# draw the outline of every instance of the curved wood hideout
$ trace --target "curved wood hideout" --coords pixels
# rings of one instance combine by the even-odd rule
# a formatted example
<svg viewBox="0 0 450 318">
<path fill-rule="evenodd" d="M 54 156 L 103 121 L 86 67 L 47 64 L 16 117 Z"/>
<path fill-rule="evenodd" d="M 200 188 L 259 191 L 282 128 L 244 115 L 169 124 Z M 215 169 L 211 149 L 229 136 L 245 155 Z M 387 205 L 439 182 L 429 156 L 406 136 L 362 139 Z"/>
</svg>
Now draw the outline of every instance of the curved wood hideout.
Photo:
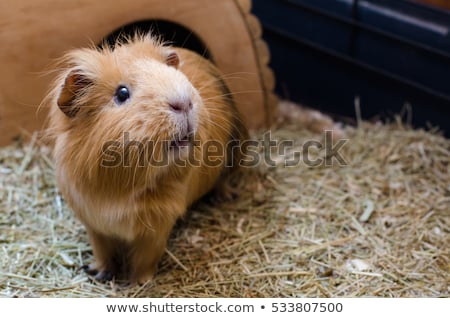
<svg viewBox="0 0 450 318">
<path fill-rule="evenodd" d="M 47 110 L 37 108 L 47 91 L 54 74 L 49 73 L 52 62 L 70 49 L 89 46 L 93 43 L 99 43 L 114 31 L 124 26 L 145 20 L 164 20 L 178 24 L 190 30 L 205 44 L 215 63 L 225 75 L 225 79 L 249 128 L 259 128 L 270 125 L 275 111 L 276 97 L 272 92 L 275 84 L 273 73 L 268 67 L 269 57 L 268 46 L 261 40 L 262 28 L 256 17 L 250 14 L 251 0 L 171 0 L 169 6 L 166 1 L 156 0 L 120 0 L 109 2 L 92 0 L 70 1 L 48 0 L 19 0 L 12 2 L 4 1 L 0 2 L 0 65 L 3 73 L 0 79 L 0 145 L 8 144 L 23 131 L 32 131 L 41 128 L 46 116 Z"/>
</svg>

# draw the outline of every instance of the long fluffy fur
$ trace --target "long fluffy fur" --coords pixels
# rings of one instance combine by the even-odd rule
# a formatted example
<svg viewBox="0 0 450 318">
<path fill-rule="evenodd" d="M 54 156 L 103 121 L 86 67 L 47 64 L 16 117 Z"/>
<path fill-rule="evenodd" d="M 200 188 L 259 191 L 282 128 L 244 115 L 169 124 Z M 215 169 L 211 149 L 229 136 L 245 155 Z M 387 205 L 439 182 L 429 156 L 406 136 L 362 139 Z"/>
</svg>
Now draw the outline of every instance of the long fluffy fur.
<svg viewBox="0 0 450 318">
<path fill-rule="evenodd" d="M 226 173 L 225 162 L 231 156 L 227 148 L 221 165 L 216 167 L 206 167 L 201 147 L 195 149 L 197 157 L 202 161 L 199 167 L 179 167 L 172 164 L 166 167 L 138 166 L 142 156 L 142 149 L 129 149 L 130 166 L 105 167 L 100 164 L 105 155 L 101 149 L 107 141 L 122 141 L 124 131 L 128 133 L 131 139 L 140 142 L 170 140 L 177 133 L 178 123 L 168 109 L 167 96 L 181 84 L 186 89 L 186 79 L 193 88 L 192 97 L 196 105 L 196 139 L 202 144 L 209 140 L 214 140 L 225 146 L 231 139 L 243 139 L 248 135 L 217 69 L 209 61 L 190 51 L 166 46 L 160 41 L 148 36 L 136 36 L 118 44 L 113 48 L 107 47 L 82 49 L 69 52 L 60 61 L 61 71 L 43 105 L 50 107 L 48 135 L 54 144 L 54 155 L 58 185 L 65 199 L 86 227 L 96 261 L 88 270 L 99 278 L 114 276 L 124 277 L 134 282 L 143 282 L 151 278 L 164 251 L 169 233 L 177 219 L 184 214 L 188 206 L 212 189 Z M 63 92 L 65 80 L 71 73 L 76 72 L 89 79 L 89 84 L 78 91 L 73 102 L 79 110 L 71 119 L 58 108 L 58 99 Z M 131 99 L 127 104 L 119 107 L 114 104 L 113 95 L 117 86 L 124 83 L 133 87 Z M 178 70 L 165 65 L 165 58 L 169 51 L 177 51 L 181 61 Z M 157 160 L 169 155 L 163 146 L 156 146 L 152 155 Z"/>
</svg>

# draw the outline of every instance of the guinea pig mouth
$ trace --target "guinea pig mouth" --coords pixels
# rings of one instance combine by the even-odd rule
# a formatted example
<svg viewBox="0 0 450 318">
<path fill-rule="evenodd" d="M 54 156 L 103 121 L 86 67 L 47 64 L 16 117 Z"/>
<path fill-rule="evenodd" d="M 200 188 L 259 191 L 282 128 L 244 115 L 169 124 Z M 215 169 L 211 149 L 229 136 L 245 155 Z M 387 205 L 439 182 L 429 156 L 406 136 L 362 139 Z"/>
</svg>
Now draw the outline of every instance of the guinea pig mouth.
<svg viewBox="0 0 450 318">
<path fill-rule="evenodd" d="M 192 142 L 193 138 L 193 134 L 191 132 L 190 134 L 180 135 L 175 137 L 172 141 L 170 145 L 170 148 L 177 148 L 188 147 Z"/>
</svg>

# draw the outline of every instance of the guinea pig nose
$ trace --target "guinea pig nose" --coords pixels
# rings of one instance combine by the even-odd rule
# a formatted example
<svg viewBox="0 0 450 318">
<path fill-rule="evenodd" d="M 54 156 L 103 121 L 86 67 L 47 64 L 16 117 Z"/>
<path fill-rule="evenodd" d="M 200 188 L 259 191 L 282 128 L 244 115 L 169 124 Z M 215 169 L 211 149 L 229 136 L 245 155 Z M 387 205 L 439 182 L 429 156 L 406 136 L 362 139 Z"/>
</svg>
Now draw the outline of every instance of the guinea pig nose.
<svg viewBox="0 0 450 318">
<path fill-rule="evenodd" d="M 193 107 L 192 102 L 189 100 L 185 100 L 187 101 L 175 101 L 169 102 L 169 106 L 172 111 L 177 112 L 186 112 L 192 109 Z"/>
</svg>

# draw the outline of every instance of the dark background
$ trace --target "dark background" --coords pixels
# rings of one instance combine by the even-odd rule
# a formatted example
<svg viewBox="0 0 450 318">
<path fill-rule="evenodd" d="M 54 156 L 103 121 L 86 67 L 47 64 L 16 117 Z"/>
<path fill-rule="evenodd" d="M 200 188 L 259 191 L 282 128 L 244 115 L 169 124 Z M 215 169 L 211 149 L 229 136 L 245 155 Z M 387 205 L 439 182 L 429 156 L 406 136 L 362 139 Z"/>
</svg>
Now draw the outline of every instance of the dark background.
<svg viewBox="0 0 450 318">
<path fill-rule="evenodd" d="M 272 58 L 271 65 L 277 77 L 277 93 L 281 96 L 330 113 L 341 119 L 355 119 L 355 96 L 359 96 L 362 116 L 367 119 L 391 118 L 396 114 L 404 113 L 407 121 L 407 109 L 411 109 L 412 123 L 414 127 L 438 127 L 450 137 L 450 11 L 404 0 L 253 0 L 253 12 L 261 21 L 264 31 L 264 38 L 270 46 Z"/>
</svg>

